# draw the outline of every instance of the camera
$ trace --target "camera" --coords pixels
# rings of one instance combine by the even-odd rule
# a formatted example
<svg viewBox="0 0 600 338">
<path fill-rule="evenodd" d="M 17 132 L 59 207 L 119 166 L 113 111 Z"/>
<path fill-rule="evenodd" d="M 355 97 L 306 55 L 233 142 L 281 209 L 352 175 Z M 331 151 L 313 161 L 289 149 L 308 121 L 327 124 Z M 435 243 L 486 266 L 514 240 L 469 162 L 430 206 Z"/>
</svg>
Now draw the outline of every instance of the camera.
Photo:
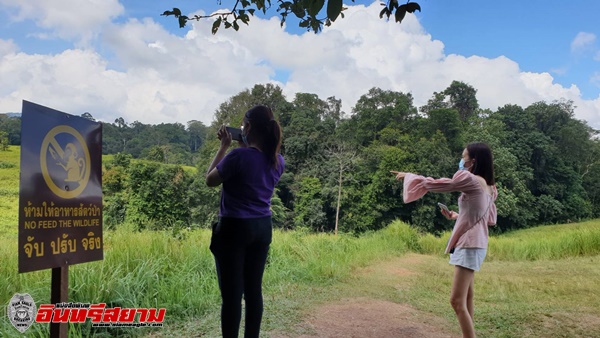
<svg viewBox="0 0 600 338">
<path fill-rule="evenodd" d="M 242 130 L 239 128 L 237 128 L 226 126 L 226 130 L 232 135 L 232 140 L 242 141 L 242 137 L 241 136 Z"/>
</svg>

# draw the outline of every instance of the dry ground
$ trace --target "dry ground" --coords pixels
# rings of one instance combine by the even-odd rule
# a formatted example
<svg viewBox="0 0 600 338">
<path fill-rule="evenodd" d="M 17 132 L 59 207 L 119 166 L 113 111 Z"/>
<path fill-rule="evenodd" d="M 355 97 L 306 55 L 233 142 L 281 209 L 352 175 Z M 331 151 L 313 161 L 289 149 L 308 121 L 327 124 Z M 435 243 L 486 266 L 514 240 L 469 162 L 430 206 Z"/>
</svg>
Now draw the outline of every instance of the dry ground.
<svg viewBox="0 0 600 338">
<path fill-rule="evenodd" d="M 345 298 L 335 302 L 320 305 L 307 311 L 304 322 L 300 324 L 300 328 L 294 331 L 304 333 L 294 334 L 274 332 L 269 336 L 279 338 L 311 338 L 315 337 L 332 338 L 378 338 L 401 337 L 430 338 L 459 337 L 458 324 L 432 314 L 418 310 L 406 304 L 401 304 L 377 298 L 377 291 L 372 297 L 366 296 L 361 296 Z M 393 288 L 400 293 L 410 277 L 416 274 L 419 267 L 428 257 L 422 255 L 411 254 L 389 261 L 381 262 L 358 271 L 356 278 L 356 283 L 366 283 L 365 288 Z M 450 306 L 445 299 L 440 306 Z"/>
</svg>

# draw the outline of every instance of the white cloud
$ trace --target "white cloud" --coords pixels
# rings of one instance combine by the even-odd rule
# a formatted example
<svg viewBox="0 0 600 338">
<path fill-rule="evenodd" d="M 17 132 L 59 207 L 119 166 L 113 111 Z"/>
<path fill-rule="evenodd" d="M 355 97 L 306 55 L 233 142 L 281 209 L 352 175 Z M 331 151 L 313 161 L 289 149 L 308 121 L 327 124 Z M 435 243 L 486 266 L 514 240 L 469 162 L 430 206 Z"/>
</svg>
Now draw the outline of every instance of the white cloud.
<svg viewBox="0 0 600 338">
<path fill-rule="evenodd" d="M 587 50 L 592 47 L 596 39 L 596 38 L 595 34 L 591 33 L 583 32 L 579 32 L 574 39 L 571 44 L 571 52 L 577 53 L 586 51 Z"/>
<path fill-rule="evenodd" d="M 586 119 L 593 127 L 600 128 L 600 96 L 594 100 L 583 100 L 577 86 L 564 87 L 556 83 L 549 73 L 523 72 L 516 62 L 503 56 L 492 59 L 477 56 L 445 55 L 442 41 L 435 40 L 426 32 L 414 16 L 408 14 L 401 25 L 378 19 L 379 3 L 368 6 L 351 6 L 345 13 L 346 17 L 317 35 L 310 33 L 292 35 L 281 29 L 277 17 L 266 20 L 253 17 L 249 26 L 243 25 L 238 32 L 221 28 L 215 36 L 210 33 L 212 21 L 194 22 L 185 37 L 174 36 L 152 19 L 135 20 L 107 26 L 102 30 L 102 52 L 109 51 L 109 58 L 92 49 L 72 49 L 53 55 L 15 54 L 18 47 L 0 40 L 0 111 L 19 111 L 22 98 L 76 115 L 89 111 L 94 117 L 110 122 L 121 116 L 128 122 L 139 121 L 144 123 L 185 122 L 195 119 L 209 124 L 218 105 L 237 93 L 258 83 L 278 82 L 290 100 L 298 92 L 315 93 L 324 99 L 332 95 L 342 100 L 344 111 L 349 112 L 359 98 L 372 87 L 412 93 L 416 107 L 425 104 L 435 91 L 442 91 L 454 80 L 464 81 L 476 88 L 481 108 L 495 109 L 509 103 L 524 106 L 541 100 L 552 101 L 563 98 L 575 101 L 577 118 Z M 278 69 L 290 73 L 286 83 L 280 83 L 273 79 Z"/>
<path fill-rule="evenodd" d="M 25 1 L 21 0 L 0 0 L 0 5 L 15 8 L 17 12 L 13 17 L 14 21 L 32 20 L 40 27 L 51 31 L 50 35 L 46 32 L 40 32 L 37 37 L 49 37 L 54 36 L 65 39 L 72 39 L 82 43 L 86 43 L 95 36 L 104 25 L 110 23 L 111 19 L 123 13 L 124 9 L 118 0 L 29 0 Z"/>
<path fill-rule="evenodd" d="M 14 40 L 6 40 L 0 39 L 0 58 L 6 55 L 11 54 L 12 54 L 18 51 L 18 46 L 12 41 Z"/>
</svg>

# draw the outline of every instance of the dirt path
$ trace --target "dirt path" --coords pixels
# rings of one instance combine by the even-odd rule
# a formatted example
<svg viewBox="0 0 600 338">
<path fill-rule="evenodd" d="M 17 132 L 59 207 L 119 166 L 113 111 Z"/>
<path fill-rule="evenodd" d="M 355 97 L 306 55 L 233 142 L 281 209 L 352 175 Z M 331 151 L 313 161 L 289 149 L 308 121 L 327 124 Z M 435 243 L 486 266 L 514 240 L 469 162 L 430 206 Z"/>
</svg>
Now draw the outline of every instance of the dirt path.
<svg viewBox="0 0 600 338">
<path fill-rule="evenodd" d="M 426 312 L 420 311 L 406 304 L 402 304 L 367 296 L 357 296 L 322 305 L 312 309 L 302 324 L 302 332 L 308 332 L 298 335 L 274 334 L 270 337 L 308 338 L 319 337 L 336 338 L 365 337 L 369 338 L 412 337 L 420 338 L 461 337 L 456 331 L 456 323 L 452 323 L 445 319 Z M 373 288 L 391 287 L 400 291 L 407 286 L 403 281 L 418 272 L 419 267 L 428 257 L 420 255 L 411 254 L 371 266 L 357 271 L 358 283 L 369 283 Z M 439 306 L 449 306 L 445 300 Z"/>
</svg>

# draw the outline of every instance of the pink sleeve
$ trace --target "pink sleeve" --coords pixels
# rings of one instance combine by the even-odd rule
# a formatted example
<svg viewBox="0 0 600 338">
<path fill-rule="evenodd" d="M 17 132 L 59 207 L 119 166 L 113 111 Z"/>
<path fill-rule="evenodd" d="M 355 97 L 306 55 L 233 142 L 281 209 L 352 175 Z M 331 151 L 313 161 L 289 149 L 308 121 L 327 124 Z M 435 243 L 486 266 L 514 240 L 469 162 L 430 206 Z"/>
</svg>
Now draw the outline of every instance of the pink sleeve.
<svg viewBox="0 0 600 338">
<path fill-rule="evenodd" d="M 490 207 L 489 217 L 487 221 L 487 225 L 490 226 L 496 225 L 497 219 L 497 209 L 495 204 L 495 200 L 497 199 L 498 194 L 497 190 L 495 186 L 493 186 L 493 197 L 494 203 L 491 204 Z"/>
<path fill-rule="evenodd" d="M 425 195 L 428 191 L 435 192 L 450 192 L 457 191 L 466 192 L 473 188 L 474 184 L 480 184 L 472 179 L 471 173 L 465 170 L 460 170 L 451 178 L 444 178 L 436 179 L 408 173 L 404 178 L 403 195 L 404 203 L 408 203 L 416 200 Z"/>
</svg>

